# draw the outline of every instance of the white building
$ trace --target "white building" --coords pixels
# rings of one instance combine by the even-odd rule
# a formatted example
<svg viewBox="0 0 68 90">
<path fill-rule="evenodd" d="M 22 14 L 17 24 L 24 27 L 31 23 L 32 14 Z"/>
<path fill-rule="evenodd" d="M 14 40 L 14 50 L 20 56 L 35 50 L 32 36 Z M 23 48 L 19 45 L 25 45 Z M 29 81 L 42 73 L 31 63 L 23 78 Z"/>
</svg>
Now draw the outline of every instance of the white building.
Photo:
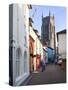
<svg viewBox="0 0 68 90">
<path fill-rule="evenodd" d="M 33 39 L 33 57 L 32 57 L 32 61 L 31 62 L 32 62 L 30 65 L 33 64 L 34 71 L 37 71 L 38 70 L 39 63 L 41 59 L 43 57 L 43 47 L 37 33 L 37 31 L 33 29 L 33 27 L 30 26 L 30 28 L 29 29 L 30 31 L 29 31 L 29 34 L 31 38 Z M 30 50 L 32 46 L 30 45 Z M 30 59 L 31 60 L 31 59 Z M 33 61 L 33 62 L 32 61 Z M 31 68 L 32 68 L 32 67 Z"/>
<path fill-rule="evenodd" d="M 29 18 L 28 20 L 29 14 L 29 5 L 16 4 L 12 4 L 10 5 L 9 6 L 9 81 L 10 85 L 15 85 L 13 86 L 20 85 L 29 75 L 29 63 L 28 65 L 29 61 L 29 41 L 28 43 L 29 38 L 29 34 L 28 30 L 29 22 L 28 24 L 29 20 L 28 22 Z"/>
<path fill-rule="evenodd" d="M 58 50 L 59 58 L 65 59 L 66 57 L 66 30 L 61 30 L 63 31 L 57 32 L 57 45 L 58 43 L 57 47 L 58 45 Z"/>
</svg>

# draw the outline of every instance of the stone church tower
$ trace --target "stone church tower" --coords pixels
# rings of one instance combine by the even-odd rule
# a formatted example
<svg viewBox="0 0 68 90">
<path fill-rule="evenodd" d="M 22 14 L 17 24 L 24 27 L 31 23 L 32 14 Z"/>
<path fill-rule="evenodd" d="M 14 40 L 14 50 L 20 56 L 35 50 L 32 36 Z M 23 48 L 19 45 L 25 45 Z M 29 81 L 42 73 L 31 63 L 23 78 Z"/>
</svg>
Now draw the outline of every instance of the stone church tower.
<svg viewBox="0 0 68 90">
<path fill-rule="evenodd" d="M 42 20 L 41 33 L 41 38 L 42 44 L 52 48 L 55 49 L 56 45 L 55 38 L 55 27 L 54 14 L 52 17 L 50 12 L 49 11 L 49 16 L 43 17 L 43 14 L 42 16 Z"/>
</svg>

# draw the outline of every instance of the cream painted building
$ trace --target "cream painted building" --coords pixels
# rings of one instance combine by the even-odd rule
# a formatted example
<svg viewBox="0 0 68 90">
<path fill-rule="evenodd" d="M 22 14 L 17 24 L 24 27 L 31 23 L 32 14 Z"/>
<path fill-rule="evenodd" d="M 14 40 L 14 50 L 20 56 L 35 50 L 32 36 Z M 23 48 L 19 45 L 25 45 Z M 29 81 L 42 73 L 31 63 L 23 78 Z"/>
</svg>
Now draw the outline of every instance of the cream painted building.
<svg viewBox="0 0 68 90">
<path fill-rule="evenodd" d="M 28 33 L 29 26 L 28 28 L 29 24 L 29 20 L 28 22 L 29 18 L 28 20 L 29 14 L 29 7 L 28 5 L 16 4 L 13 4 L 9 5 L 9 84 L 14 86 L 19 85 L 29 76 L 29 44 L 28 39 L 29 41 L 29 31 Z"/>
<path fill-rule="evenodd" d="M 38 35 L 33 28 L 33 27 L 30 26 L 29 33 L 29 35 L 33 38 L 34 42 L 34 50 L 33 55 L 34 57 L 33 58 L 34 70 L 35 71 L 37 71 L 37 67 L 39 64 L 39 59 L 40 61 L 43 56 L 43 47 L 39 38 Z M 38 58 L 38 56 L 39 56 L 39 57 Z"/>
<path fill-rule="evenodd" d="M 66 30 L 61 30 L 63 31 L 57 32 L 57 45 L 58 43 L 57 47 L 58 45 L 58 49 L 59 59 L 61 57 L 63 59 L 67 58 L 66 57 Z"/>
</svg>

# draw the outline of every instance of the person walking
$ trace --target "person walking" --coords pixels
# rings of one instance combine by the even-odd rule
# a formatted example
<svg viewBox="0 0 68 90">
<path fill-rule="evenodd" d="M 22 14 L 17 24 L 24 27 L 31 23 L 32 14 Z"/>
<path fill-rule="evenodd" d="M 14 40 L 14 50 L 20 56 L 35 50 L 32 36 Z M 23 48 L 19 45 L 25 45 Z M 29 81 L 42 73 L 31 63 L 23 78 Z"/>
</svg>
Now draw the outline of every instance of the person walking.
<svg viewBox="0 0 68 90">
<path fill-rule="evenodd" d="M 40 62 L 41 69 L 42 73 L 45 69 L 45 60 L 43 58 Z"/>
</svg>

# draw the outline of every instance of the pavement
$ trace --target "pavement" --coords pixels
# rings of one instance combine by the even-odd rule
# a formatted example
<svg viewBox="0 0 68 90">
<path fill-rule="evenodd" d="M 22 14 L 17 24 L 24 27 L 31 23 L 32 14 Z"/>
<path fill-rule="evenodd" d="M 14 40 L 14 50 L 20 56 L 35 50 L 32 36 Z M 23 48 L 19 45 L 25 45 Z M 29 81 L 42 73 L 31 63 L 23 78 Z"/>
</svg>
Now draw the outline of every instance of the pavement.
<svg viewBox="0 0 68 90">
<path fill-rule="evenodd" d="M 53 84 L 62 83 L 66 83 L 66 72 L 65 72 L 61 69 L 59 65 L 53 64 L 49 64 L 48 66 L 47 64 L 45 71 L 43 72 L 39 71 L 41 72 L 32 73 L 29 80 L 27 80 L 25 85 L 39 85 L 42 84 L 40 85 L 45 84 Z"/>
</svg>

